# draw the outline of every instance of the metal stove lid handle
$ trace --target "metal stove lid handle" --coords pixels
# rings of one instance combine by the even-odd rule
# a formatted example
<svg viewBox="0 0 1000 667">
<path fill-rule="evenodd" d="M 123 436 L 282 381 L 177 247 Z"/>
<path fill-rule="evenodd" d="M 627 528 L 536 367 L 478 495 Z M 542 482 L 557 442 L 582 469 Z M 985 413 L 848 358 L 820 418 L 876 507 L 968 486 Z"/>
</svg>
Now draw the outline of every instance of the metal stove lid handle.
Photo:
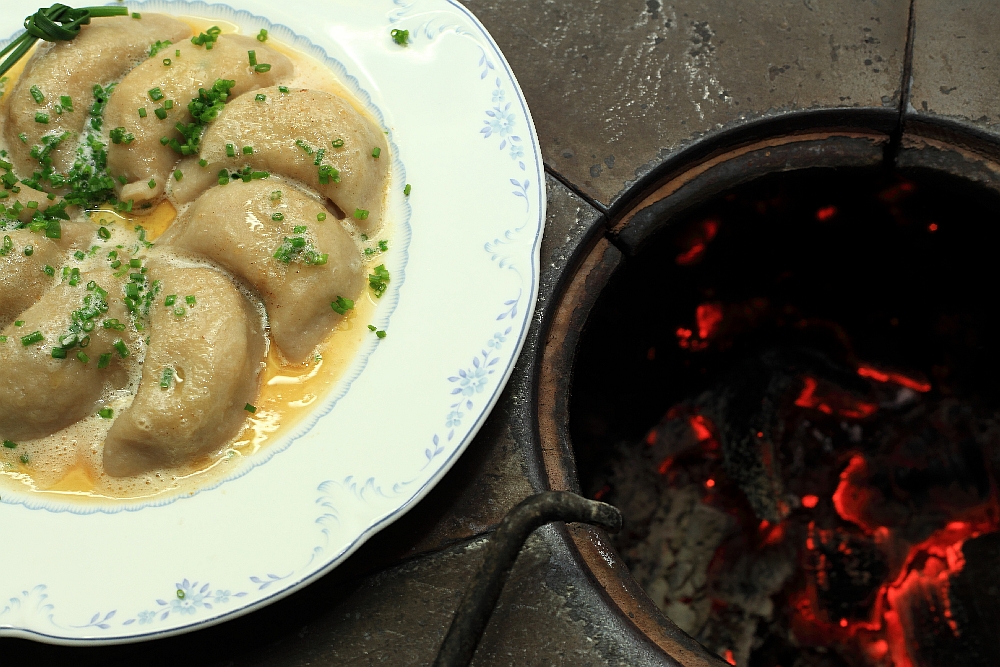
<svg viewBox="0 0 1000 667">
<path fill-rule="evenodd" d="M 464 667 L 470 663 L 509 574 L 526 540 L 535 529 L 554 521 L 578 522 L 596 525 L 616 534 L 623 524 L 620 512 L 611 505 L 586 499 L 573 493 L 549 490 L 527 498 L 509 512 L 491 538 L 486 550 L 485 558 L 475 577 L 466 590 L 433 667 Z"/>
</svg>

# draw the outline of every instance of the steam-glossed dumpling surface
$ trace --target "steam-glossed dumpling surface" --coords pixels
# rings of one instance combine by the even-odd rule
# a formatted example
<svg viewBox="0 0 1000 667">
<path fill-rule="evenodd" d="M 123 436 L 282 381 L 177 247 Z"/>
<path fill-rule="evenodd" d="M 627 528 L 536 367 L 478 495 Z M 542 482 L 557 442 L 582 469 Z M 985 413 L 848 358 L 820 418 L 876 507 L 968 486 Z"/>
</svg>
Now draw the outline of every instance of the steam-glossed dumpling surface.
<svg viewBox="0 0 1000 667">
<path fill-rule="evenodd" d="M 82 26 L 79 35 L 72 40 L 50 44 L 44 43 L 28 62 L 24 72 L 11 92 L 6 111 L 5 137 L 17 174 L 27 179 L 39 166 L 38 160 L 30 156 L 32 146 L 41 144 L 43 136 L 71 133 L 52 153 L 54 167 L 61 173 L 68 171 L 76 158 L 76 145 L 94 100 L 93 87 L 96 83 L 104 86 L 119 80 L 138 62 L 147 56 L 151 45 L 158 41 L 178 42 L 191 35 L 191 28 L 180 20 L 161 14 L 142 13 L 142 18 L 120 17 L 93 19 L 90 25 Z M 55 111 L 63 95 L 71 98 L 73 110 Z M 31 94 L 33 85 L 45 96 L 41 104 L 37 103 Z M 48 124 L 36 122 L 36 113 L 48 114 Z M 18 138 L 23 133 L 28 140 L 23 142 Z"/>
<path fill-rule="evenodd" d="M 109 268 L 84 272 L 76 287 L 65 281 L 49 290 L 32 306 L 18 316 L 23 326 L 8 325 L 1 332 L 8 340 L 0 345 L 0 438 L 13 440 L 43 437 L 95 413 L 98 401 L 108 384 L 117 389 L 123 388 L 128 379 L 113 343 L 120 338 L 134 352 L 135 348 L 127 328 L 121 331 L 103 326 L 105 320 L 127 321 L 128 315 L 121 298 L 121 281 L 113 276 Z M 76 347 L 68 351 L 65 359 L 52 358 L 53 347 L 60 347 L 60 337 L 67 335 L 73 322 L 73 312 L 91 314 L 94 327 L 89 333 L 89 344 L 84 348 Z M 100 354 L 113 352 L 111 364 L 102 370 L 98 368 Z M 86 287 L 92 281 L 109 294 L 102 307 L 99 291 Z M 22 338 L 36 333 L 42 334 L 42 341 L 23 344 Z M 81 350 L 90 359 L 85 363 L 76 357 Z"/>
<path fill-rule="evenodd" d="M 108 148 L 108 164 L 110 173 L 117 177 L 124 175 L 128 183 L 119 187 L 121 200 L 145 201 L 159 196 L 180 155 L 173 149 L 160 143 L 163 136 L 183 141 L 183 137 L 174 128 L 177 123 L 189 123 L 193 120 L 187 106 L 202 88 L 211 89 L 218 78 L 237 82 L 230 92 L 231 98 L 244 92 L 273 85 L 291 75 L 294 69 L 290 59 L 251 37 L 240 35 L 221 35 L 210 50 L 187 41 L 161 53 L 169 56 L 171 64 L 165 67 L 159 54 L 135 68 L 122 81 L 112 96 L 105 114 L 105 121 L 110 128 L 121 127 L 135 137 L 130 143 L 111 143 Z M 255 51 L 257 62 L 272 65 L 268 72 L 255 72 L 249 63 L 249 50 Z M 154 110 L 164 107 L 167 99 L 173 102 L 164 119 L 158 118 Z M 163 98 L 156 102 L 151 98 L 149 90 L 158 89 Z M 139 107 L 148 110 L 145 118 L 139 116 Z"/>
<path fill-rule="evenodd" d="M 151 314 L 151 333 L 140 384 L 132 405 L 118 416 L 107 436 L 103 456 L 104 468 L 110 476 L 128 476 L 159 468 L 178 467 L 218 449 L 239 432 L 248 416 L 244 406 L 254 401 L 258 392 L 259 378 L 266 353 L 266 344 L 260 314 L 222 273 L 205 267 L 174 266 L 161 259 L 149 261 L 149 276 L 162 282 L 162 289 Z M 163 296 L 177 294 L 177 304 L 167 307 Z M 185 297 L 194 296 L 197 304 L 190 306 Z M 164 370 L 169 368 L 168 379 L 164 381 Z"/>
<path fill-rule="evenodd" d="M 210 164 L 204 169 L 192 165 L 185 168 L 185 180 L 173 185 L 175 196 L 182 202 L 191 201 L 216 180 L 218 171 L 223 168 L 239 171 L 243 166 L 297 179 L 331 200 L 364 232 L 370 235 L 380 227 L 390 158 L 384 133 L 344 99 L 324 91 L 295 89 L 283 94 L 277 87 L 258 91 L 267 97 L 264 102 L 257 101 L 256 94 L 246 94 L 230 102 L 217 121 L 210 126 L 203 137 L 200 157 Z M 334 168 L 338 174 L 336 178 L 321 179 L 320 167 Z M 236 147 L 237 155 L 231 159 L 227 155 L 227 144 Z M 368 212 L 366 219 L 357 219 L 354 215 L 358 209 Z M 244 146 L 253 147 L 253 155 L 246 155 L 238 150 Z"/>
<path fill-rule="evenodd" d="M 268 313 L 272 338 L 283 354 L 292 361 L 300 361 L 308 357 L 315 347 L 327 337 L 343 316 L 332 310 L 331 303 L 339 297 L 354 300 L 365 286 L 360 252 L 350 235 L 317 199 L 287 182 L 270 179 L 266 181 L 236 182 L 212 188 L 198 199 L 184 218 L 176 223 L 159 242 L 180 248 L 218 263 L 253 287 L 262 298 Z M 302 238 L 307 243 L 299 252 L 278 253 L 283 259 L 273 257 L 287 239 Z M 306 254 L 310 252 L 326 255 L 325 263 L 317 264 Z"/>
</svg>

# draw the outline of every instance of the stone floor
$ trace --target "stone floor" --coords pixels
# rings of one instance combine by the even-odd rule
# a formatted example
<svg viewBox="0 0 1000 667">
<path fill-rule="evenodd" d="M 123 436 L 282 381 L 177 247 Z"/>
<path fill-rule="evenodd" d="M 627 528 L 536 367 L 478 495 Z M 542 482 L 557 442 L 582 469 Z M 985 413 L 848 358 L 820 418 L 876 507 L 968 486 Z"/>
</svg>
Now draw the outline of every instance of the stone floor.
<svg viewBox="0 0 1000 667">
<path fill-rule="evenodd" d="M 509 508 L 545 485 L 541 475 L 532 409 L 540 336 L 552 314 L 550 304 L 579 253 L 594 236 L 606 233 L 632 200 L 683 163 L 706 154 L 727 141 L 797 128 L 843 126 L 884 133 L 905 149 L 909 126 L 946 135 L 955 129 L 1000 144 L 1000 47 L 1000 14 L 990 0 L 755 0 L 464 0 L 492 33 L 513 68 L 533 113 L 548 174 L 548 215 L 542 252 L 543 283 L 533 327 L 513 377 L 486 425 L 450 474 L 415 510 L 372 540 L 336 571 L 304 590 L 247 617 L 191 634 L 134 646 L 73 649 L 0 639 L 0 663 L 7 665 L 184 664 L 188 666 L 423 665 L 431 663 L 462 592 L 481 559 L 484 540 Z M 473 663 L 479 666 L 676 665 L 643 641 L 574 565 L 562 528 L 550 527 L 537 532 L 520 558 Z"/>
</svg>

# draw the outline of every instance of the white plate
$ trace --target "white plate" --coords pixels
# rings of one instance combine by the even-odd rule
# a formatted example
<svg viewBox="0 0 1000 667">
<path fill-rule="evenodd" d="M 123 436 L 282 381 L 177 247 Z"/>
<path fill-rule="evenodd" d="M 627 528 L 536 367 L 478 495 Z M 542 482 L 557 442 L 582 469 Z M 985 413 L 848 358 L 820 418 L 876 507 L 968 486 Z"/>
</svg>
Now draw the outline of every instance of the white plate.
<svg viewBox="0 0 1000 667">
<path fill-rule="evenodd" d="M 545 209 L 542 159 L 526 103 L 503 55 L 475 17 L 454 0 L 232 0 L 237 9 L 218 3 L 153 0 L 126 3 L 130 10 L 195 15 L 237 23 L 246 34 L 266 27 L 273 38 L 325 60 L 386 127 L 394 152 L 391 215 L 395 224 L 394 245 L 384 258 L 393 278 L 373 323 L 389 332 L 382 342 L 373 337 L 340 383 L 293 434 L 276 441 L 219 484 L 192 495 L 149 502 L 86 507 L 5 493 L 0 500 L 0 563 L 0 633 L 58 643 L 98 644 L 140 640 L 188 631 L 246 613 L 294 591 L 335 567 L 372 535 L 411 508 L 446 473 L 483 423 L 511 372 L 527 330 L 538 289 L 538 254 Z M 23 18 L 37 10 L 40 0 L 3 0 L 0 35 L 18 35 Z M 410 30 L 410 45 L 401 48 L 389 38 L 393 27 Z M 400 192 L 407 181 L 414 187 L 408 199 Z"/>
</svg>

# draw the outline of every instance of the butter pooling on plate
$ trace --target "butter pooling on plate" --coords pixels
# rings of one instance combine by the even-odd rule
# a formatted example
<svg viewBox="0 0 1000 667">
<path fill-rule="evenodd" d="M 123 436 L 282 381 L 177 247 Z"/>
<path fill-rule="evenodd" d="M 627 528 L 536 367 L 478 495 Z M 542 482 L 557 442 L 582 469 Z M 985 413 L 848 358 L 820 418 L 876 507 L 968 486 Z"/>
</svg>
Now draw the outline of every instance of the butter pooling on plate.
<svg viewBox="0 0 1000 667">
<path fill-rule="evenodd" d="M 95 19 L 74 41 L 40 48 L 0 107 L 6 156 L 21 183 L 5 186 L 3 232 L 12 245 L 0 261 L 0 426 L 7 481 L 18 480 L 34 490 L 133 498 L 203 483 L 206 475 L 225 468 L 232 458 L 252 453 L 279 428 L 294 423 L 332 385 L 365 336 L 376 299 L 364 276 L 387 246 L 382 228 L 389 158 L 385 134 L 360 111 L 329 71 L 314 61 L 269 40 L 212 29 L 207 22 L 145 13 L 141 18 Z M 53 76 L 61 59 L 78 64 L 73 85 L 92 77 L 93 99 L 76 101 L 56 128 L 32 135 L 45 150 L 47 136 L 61 138 L 50 150 L 12 151 L 12 140 L 26 146 L 23 114 L 34 114 L 39 91 L 44 100 L 63 97 Z M 112 206 L 86 200 L 59 178 L 86 157 L 92 164 L 106 158 L 111 181 L 97 184 Z M 187 108 L 206 89 L 220 101 L 198 120 Z M 136 54 L 135 39 L 114 41 L 140 24 L 147 44 Z M 69 407 L 46 411 L 49 394 Z M 38 331 L 43 339 L 23 344 L 22 337 Z M 19 378 L 2 369 L 16 360 Z"/>
</svg>

